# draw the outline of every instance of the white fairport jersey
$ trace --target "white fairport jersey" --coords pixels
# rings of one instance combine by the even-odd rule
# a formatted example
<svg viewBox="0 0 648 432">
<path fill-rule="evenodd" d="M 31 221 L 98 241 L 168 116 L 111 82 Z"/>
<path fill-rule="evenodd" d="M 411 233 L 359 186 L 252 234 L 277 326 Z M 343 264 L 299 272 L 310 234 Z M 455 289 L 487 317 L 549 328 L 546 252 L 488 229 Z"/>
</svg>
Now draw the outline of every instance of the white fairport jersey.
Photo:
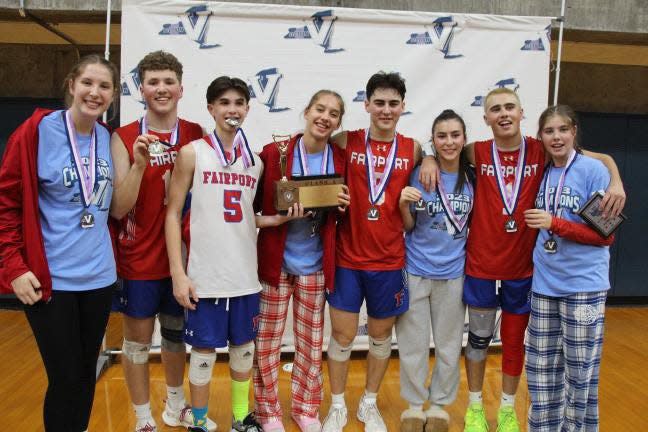
<svg viewBox="0 0 648 432">
<path fill-rule="evenodd" d="M 254 165 L 245 169 L 242 157 L 237 157 L 233 165 L 223 166 L 215 151 L 204 137 L 191 143 L 195 151 L 195 168 L 193 180 L 190 216 L 190 242 L 187 272 L 200 298 L 217 298 L 236 297 L 256 293 L 262 290 L 257 275 L 257 233 L 253 204 L 260 176 L 263 170 L 263 163 L 257 155 L 253 153 Z"/>
</svg>

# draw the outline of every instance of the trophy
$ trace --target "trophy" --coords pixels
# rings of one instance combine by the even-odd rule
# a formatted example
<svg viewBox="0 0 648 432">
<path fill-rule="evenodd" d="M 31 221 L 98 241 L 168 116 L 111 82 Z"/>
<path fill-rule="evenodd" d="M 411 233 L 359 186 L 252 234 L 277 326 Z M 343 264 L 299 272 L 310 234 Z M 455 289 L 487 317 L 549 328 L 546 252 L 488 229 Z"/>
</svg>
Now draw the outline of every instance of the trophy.
<svg viewBox="0 0 648 432">
<path fill-rule="evenodd" d="M 592 196 L 578 212 L 582 219 L 586 222 L 603 237 L 608 237 L 628 218 L 621 212 L 618 217 L 611 218 L 613 217 L 604 218 L 600 209 L 600 205 L 603 195 L 599 191 Z"/>
<path fill-rule="evenodd" d="M 288 180 L 286 173 L 287 169 L 287 152 L 290 139 L 289 135 L 273 135 L 272 136 L 280 155 L 280 167 L 281 179 L 275 182 L 275 206 L 276 210 L 281 212 L 286 211 L 296 203 L 301 203 L 305 209 L 311 209 L 331 207 L 335 207 L 339 204 L 337 196 L 339 192 L 343 192 L 344 179 L 339 174 L 303 176 L 295 179 Z"/>
</svg>

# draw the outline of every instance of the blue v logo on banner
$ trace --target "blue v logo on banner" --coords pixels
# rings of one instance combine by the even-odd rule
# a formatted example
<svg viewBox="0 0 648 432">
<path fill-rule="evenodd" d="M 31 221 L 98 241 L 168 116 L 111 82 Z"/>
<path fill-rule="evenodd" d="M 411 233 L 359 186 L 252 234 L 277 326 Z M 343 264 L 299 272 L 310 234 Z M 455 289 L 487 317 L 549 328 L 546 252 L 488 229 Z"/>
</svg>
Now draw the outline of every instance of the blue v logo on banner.
<svg viewBox="0 0 648 432">
<path fill-rule="evenodd" d="M 202 5 L 189 8 L 181 18 L 181 22 L 165 24 L 158 34 L 166 36 L 169 35 L 187 35 L 190 39 L 199 44 L 199 49 L 205 49 L 218 47 L 222 45 L 212 43 L 208 43 L 209 25 L 213 12 L 209 11 L 207 5 Z"/>
<path fill-rule="evenodd" d="M 453 20 L 452 16 L 448 16 L 444 17 L 440 17 L 433 21 L 431 31 L 426 31 L 423 33 L 411 33 L 409 40 L 407 40 L 406 44 L 411 45 L 432 45 L 444 54 L 444 59 L 451 59 L 463 57 L 463 54 L 451 54 L 450 51 L 452 42 L 456 28 L 458 24 Z"/>
<path fill-rule="evenodd" d="M 260 71 L 254 76 L 248 79 L 250 89 L 251 97 L 256 98 L 258 102 L 268 107 L 269 112 L 281 112 L 291 109 L 288 107 L 276 107 L 276 101 L 279 89 L 279 83 L 283 75 L 279 72 L 277 68 L 268 68 Z"/>
<path fill-rule="evenodd" d="M 140 85 L 141 81 L 139 76 L 137 66 L 128 73 L 125 76 L 122 82 L 122 96 L 130 96 L 137 101 L 144 105 L 145 103 L 143 99 L 139 90 Z"/>
<path fill-rule="evenodd" d="M 332 48 L 331 46 L 334 29 L 334 23 L 338 18 L 334 15 L 332 10 L 326 10 L 312 14 L 310 21 L 307 21 L 306 25 L 302 27 L 292 27 L 288 29 L 288 33 L 284 37 L 284 39 L 312 39 L 316 44 L 324 49 L 324 53 L 334 53 L 344 51 L 344 48 Z"/>
</svg>

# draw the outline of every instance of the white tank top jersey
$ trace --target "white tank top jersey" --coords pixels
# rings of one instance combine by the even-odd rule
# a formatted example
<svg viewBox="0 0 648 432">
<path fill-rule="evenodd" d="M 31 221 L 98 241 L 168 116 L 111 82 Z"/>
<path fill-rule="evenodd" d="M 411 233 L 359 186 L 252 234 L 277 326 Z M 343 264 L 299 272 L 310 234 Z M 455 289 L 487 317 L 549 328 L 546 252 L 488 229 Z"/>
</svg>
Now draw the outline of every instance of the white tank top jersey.
<svg viewBox="0 0 648 432">
<path fill-rule="evenodd" d="M 188 276 L 194 285 L 199 298 L 223 298 L 236 297 L 256 293 L 262 289 L 257 277 L 257 233 L 253 204 L 260 176 L 263 170 L 263 163 L 257 155 L 253 153 L 255 165 L 245 169 L 242 158 L 238 157 L 233 165 L 223 167 L 214 149 L 203 139 L 191 142 L 195 152 L 195 167 L 192 190 L 190 222 L 190 246 L 187 269 Z"/>
</svg>

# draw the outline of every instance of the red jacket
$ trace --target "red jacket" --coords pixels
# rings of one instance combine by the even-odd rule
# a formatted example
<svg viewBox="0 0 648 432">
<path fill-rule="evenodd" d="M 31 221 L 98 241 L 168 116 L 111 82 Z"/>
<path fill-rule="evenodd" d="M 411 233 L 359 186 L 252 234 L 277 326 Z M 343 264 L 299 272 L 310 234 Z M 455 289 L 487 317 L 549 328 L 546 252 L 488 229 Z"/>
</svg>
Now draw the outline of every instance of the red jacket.
<svg viewBox="0 0 648 432">
<path fill-rule="evenodd" d="M 38 109 L 13 132 L 8 141 L 0 170 L 0 292 L 14 293 L 10 281 L 31 270 L 41 283 L 43 300 L 47 300 L 51 294 L 52 283 L 45 252 L 39 216 L 37 172 L 38 127 L 43 117 L 51 113 L 52 110 Z"/>
<path fill-rule="evenodd" d="M 258 268 L 259 279 L 273 286 L 278 286 L 284 257 L 285 245 L 287 234 L 287 223 L 276 227 L 268 227 L 260 229 L 257 242 Z M 277 214 L 274 204 L 275 187 L 273 183 L 281 178 L 279 152 L 275 143 L 265 145 L 260 155 L 264 165 L 264 171 L 255 201 L 257 210 L 261 210 L 263 215 L 273 215 Z M 334 288 L 335 264 L 335 244 L 337 211 L 328 211 L 325 221 L 320 229 L 323 251 L 323 270 L 325 278 L 325 288 L 331 292 Z M 332 144 L 334 166 L 336 173 L 343 173 L 345 160 L 344 151 Z M 287 178 L 291 178 L 294 151 L 296 143 L 301 134 L 292 138 L 289 144 L 287 152 Z"/>
</svg>

